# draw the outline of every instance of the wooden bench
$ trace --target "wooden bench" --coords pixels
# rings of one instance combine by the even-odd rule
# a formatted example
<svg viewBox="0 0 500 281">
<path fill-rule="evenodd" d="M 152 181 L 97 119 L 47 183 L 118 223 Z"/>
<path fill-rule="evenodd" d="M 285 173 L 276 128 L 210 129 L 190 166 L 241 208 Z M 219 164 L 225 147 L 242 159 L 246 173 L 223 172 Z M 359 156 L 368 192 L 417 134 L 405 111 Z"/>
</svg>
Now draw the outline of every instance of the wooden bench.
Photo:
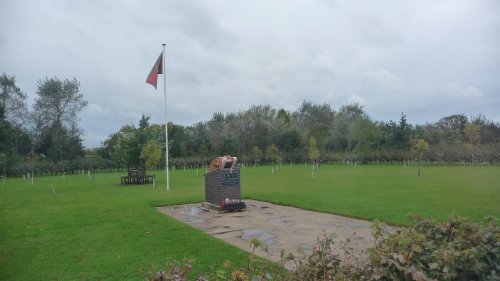
<svg viewBox="0 0 500 281">
<path fill-rule="evenodd" d="M 138 170 L 134 169 L 128 171 L 128 175 L 126 176 L 122 176 L 121 179 L 121 184 L 139 184 L 152 183 L 155 176 L 151 175 L 146 175 L 144 170 Z"/>
</svg>

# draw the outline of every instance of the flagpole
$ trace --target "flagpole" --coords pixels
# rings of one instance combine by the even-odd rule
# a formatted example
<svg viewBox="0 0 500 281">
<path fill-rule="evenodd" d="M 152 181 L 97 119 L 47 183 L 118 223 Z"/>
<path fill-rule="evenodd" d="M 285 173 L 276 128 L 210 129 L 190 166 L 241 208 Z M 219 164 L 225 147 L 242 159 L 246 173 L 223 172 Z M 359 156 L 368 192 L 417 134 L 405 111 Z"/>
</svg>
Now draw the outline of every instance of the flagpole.
<svg viewBox="0 0 500 281">
<path fill-rule="evenodd" d="M 165 166 L 166 180 L 166 189 L 168 192 L 170 188 L 169 179 L 169 157 L 168 136 L 167 106 L 166 89 L 166 82 L 165 61 L 165 45 L 167 44 L 162 44 L 163 46 L 163 50 L 162 61 L 163 59 L 162 65 L 163 69 L 164 87 L 164 95 L 165 115 L 165 128 L 166 148 L 166 153 L 165 151 L 166 156 L 165 160 L 166 160 Z"/>
</svg>

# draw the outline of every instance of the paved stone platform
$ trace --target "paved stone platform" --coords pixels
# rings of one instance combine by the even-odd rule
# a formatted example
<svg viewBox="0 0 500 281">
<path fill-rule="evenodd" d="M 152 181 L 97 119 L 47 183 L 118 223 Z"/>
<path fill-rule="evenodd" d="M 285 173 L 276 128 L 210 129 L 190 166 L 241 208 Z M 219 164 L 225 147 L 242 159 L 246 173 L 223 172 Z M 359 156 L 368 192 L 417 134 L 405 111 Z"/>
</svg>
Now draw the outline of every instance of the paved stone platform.
<svg viewBox="0 0 500 281">
<path fill-rule="evenodd" d="M 201 204 L 176 205 L 156 208 L 161 212 L 177 219 L 240 248 L 246 251 L 251 251 L 250 242 L 254 237 L 258 239 L 268 247 L 271 260 L 280 261 L 280 253 L 282 249 L 298 254 L 299 250 L 306 254 L 310 254 L 318 238 L 326 234 L 336 233 L 335 241 L 344 241 L 349 238 L 354 241 L 355 251 L 360 253 L 372 245 L 373 238 L 371 234 L 371 222 L 363 220 L 316 212 L 254 200 L 245 200 L 247 208 L 244 212 L 221 213 L 202 208 Z M 262 256 L 268 258 L 263 252 L 255 252 Z"/>
</svg>

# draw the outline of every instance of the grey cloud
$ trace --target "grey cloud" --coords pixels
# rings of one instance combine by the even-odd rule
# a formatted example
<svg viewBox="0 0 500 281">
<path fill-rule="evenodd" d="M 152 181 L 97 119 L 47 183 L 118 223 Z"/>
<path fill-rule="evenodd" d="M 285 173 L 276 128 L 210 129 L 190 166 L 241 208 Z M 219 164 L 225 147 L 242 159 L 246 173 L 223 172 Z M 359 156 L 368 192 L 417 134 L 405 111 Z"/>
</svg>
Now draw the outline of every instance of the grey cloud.
<svg viewBox="0 0 500 281">
<path fill-rule="evenodd" d="M 87 146 L 99 145 L 99 136 L 107 136 L 125 124 L 136 123 L 144 112 L 154 122 L 162 123 L 164 118 L 162 76 L 157 92 L 144 81 L 160 51 L 162 43 L 166 43 L 166 75 L 169 120 L 186 126 L 209 119 L 214 112 L 243 110 L 254 104 L 265 104 L 295 110 L 303 100 L 330 104 L 334 109 L 346 103 L 357 102 L 365 106 L 367 113 L 376 120 L 398 119 L 403 111 L 413 123 L 425 123 L 458 112 L 474 115 L 481 113 L 500 122 L 498 111 L 500 82 L 497 77 L 500 71 L 499 32 L 500 2 L 487 0 L 471 1 L 401 1 L 386 0 L 373 2 L 359 1 L 158 1 L 86 1 L 80 2 L 56 0 L 41 3 L 24 0 L 0 2 L 0 71 L 16 75 L 19 86 L 33 99 L 37 81 L 45 76 L 76 77 L 81 83 L 81 90 L 90 105 L 83 113 L 81 125 L 87 136 L 85 142 Z"/>
</svg>

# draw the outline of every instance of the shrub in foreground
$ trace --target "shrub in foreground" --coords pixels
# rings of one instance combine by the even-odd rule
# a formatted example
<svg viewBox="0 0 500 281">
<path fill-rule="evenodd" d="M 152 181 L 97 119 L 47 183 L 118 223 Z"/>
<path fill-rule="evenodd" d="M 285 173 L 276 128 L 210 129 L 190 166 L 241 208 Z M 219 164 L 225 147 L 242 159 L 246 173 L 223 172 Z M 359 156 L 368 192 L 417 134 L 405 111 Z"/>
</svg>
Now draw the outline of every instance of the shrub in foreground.
<svg viewBox="0 0 500 281">
<path fill-rule="evenodd" d="M 459 217 L 451 216 L 447 221 L 438 223 L 430 219 L 420 217 L 416 215 L 410 215 L 410 227 L 401 229 L 395 233 L 389 235 L 380 224 L 375 223 L 373 227 L 373 234 L 375 239 L 374 246 L 369 249 L 368 271 L 365 275 L 371 275 L 372 279 L 393 280 L 500 280 L 500 232 L 496 219 L 490 217 L 485 219 L 484 223 L 480 225 Z"/>
<path fill-rule="evenodd" d="M 259 241 L 254 239 L 250 244 L 252 248 L 247 268 L 231 269 L 230 263 L 226 262 L 223 269 L 210 270 L 205 274 L 192 280 L 231 280 L 235 281 L 280 280 L 300 281 L 313 280 L 415 280 L 419 281 L 436 280 L 500 280 L 500 229 L 495 218 L 489 217 L 481 224 L 476 224 L 460 217 L 452 216 L 445 222 L 437 222 L 411 214 L 409 227 L 402 228 L 394 232 L 387 231 L 387 227 L 377 221 L 372 225 L 373 245 L 364 253 L 353 252 L 353 243 L 350 239 L 335 243 L 333 235 L 324 235 L 318 240 L 312 253 L 307 256 L 282 252 L 282 263 L 275 264 L 255 256 L 254 251 L 258 248 L 268 251 Z M 147 274 L 147 281 L 173 280 L 178 281 L 189 280 L 189 274 L 192 267 L 189 262 L 182 265 L 170 264 L 165 271 Z"/>
</svg>

